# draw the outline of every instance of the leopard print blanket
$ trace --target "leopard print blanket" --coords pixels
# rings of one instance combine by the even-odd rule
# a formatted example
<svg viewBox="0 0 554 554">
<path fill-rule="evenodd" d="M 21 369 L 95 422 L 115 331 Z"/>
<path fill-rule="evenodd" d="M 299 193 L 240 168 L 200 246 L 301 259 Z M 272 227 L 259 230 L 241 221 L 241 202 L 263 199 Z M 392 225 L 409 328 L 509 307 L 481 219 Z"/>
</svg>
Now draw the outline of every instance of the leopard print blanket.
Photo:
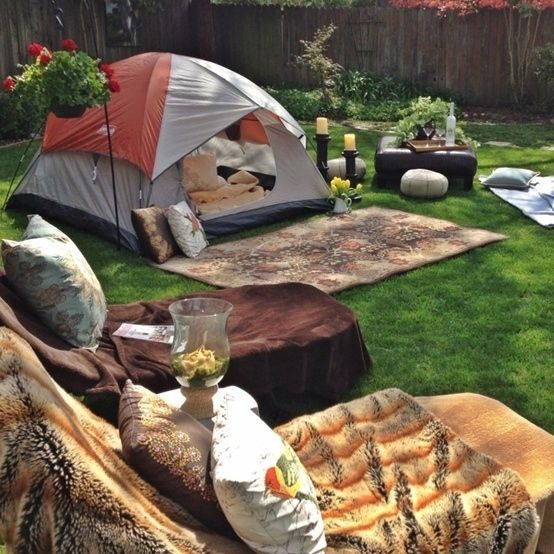
<svg viewBox="0 0 554 554">
<path fill-rule="evenodd" d="M 244 545 L 218 536 L 203 527 L 186 512 L 159 494 L 135 474 L 121 458 L 121 446 L 117 430 L 92 414 L 79 402 L 63 391 L 50 377 L 26 342 L 10 330 L 0 327 L 0 532 L 9 553 L 103 554 L 108 553 L 148 554 L 162 553 L 243 554 L 251 551 Z"/>
<path fill-rule="evenodd" d="M 388 389 L 326 410 L 310 416 L 303 416 L 277 428 L 277 432 L 293 447 L 313 480 L 324 521 L 328 545 L 341 553 L 358 552 L 370 554 L 507 553 L 522 553 L 536 530 L 537 522 L 535 508 L 519 476 L 464 444 L 458 437 L 408 395 L 396 389 Z"/>
</svg>

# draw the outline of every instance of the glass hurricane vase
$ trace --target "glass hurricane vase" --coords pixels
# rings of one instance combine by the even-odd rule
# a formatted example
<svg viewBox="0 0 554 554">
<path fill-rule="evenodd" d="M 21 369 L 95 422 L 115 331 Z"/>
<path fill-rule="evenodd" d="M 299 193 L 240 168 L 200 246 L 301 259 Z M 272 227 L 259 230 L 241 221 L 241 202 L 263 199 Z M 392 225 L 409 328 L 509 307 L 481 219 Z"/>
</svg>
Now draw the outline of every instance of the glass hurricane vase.
<svg viewBox="0 0 554 554">
<path fill-rule="evenodd" d="M 233 308 L 232 304 L 221 299 L 199 297 L 176 301 L 168 307 L 175 326 L 174 338 L 171 350 L 171 366 L 173 374 L 181 386 L 181 391 L 185 398 L 182 409 L 197 419 L 213 417 L 213 396 L 217 391 L 219 383 L 228 369 L 230 356 L 230 349 L 227 332 L 227 320 Z"/>
</svg>

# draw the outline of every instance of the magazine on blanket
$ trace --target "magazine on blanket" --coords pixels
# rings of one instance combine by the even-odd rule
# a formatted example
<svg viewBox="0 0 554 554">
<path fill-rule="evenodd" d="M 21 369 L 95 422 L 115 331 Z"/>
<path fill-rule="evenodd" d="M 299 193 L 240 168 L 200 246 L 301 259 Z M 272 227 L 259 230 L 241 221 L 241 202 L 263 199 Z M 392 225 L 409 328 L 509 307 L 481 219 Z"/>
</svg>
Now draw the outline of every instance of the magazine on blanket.
<svg viewBox="0 0 554 554">
<path fill-rule="evenodd" d="M 174 330 L 174 325 L 146 325 L 123 323 L 112 335 L 128 338 L 170 344 L 173 342 Z"/>
</svg>

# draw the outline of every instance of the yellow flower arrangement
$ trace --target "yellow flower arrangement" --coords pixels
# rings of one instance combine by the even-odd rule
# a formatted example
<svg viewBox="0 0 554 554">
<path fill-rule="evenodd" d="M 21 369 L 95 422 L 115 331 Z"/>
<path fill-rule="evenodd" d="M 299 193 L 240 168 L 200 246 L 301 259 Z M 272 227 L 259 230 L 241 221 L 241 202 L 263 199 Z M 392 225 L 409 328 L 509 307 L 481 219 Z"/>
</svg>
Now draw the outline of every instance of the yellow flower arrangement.
<svg viewBox="0 0 554 554">
<path fill-rule="evenodd" d="M 341 198 L 344 200 L 357 194 L 362 190 L 362 185 L 358 184 L 356 187 L 352 187 L 349 179 L 343 179 L 339 177 L 334 177 L 330 183 L 331 193 L 328 199 Z"/>
</svg>

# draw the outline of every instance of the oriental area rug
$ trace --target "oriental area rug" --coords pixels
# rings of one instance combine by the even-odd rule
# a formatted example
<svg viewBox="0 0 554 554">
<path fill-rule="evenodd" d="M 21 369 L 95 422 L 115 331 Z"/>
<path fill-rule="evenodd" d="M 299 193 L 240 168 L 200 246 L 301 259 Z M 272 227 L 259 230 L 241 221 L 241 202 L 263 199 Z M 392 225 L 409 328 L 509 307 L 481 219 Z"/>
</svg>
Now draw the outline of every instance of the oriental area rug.
<svg viewBox="0 0 554 554">
<path fill-rule="evenodd" d="M 175 257 L 156 267 L 220 287 L 235 287 L 245 285 L 273 284 L 294 281 L 312 285 L 328 293 L 333 293 L 359 285 L 374 283 L 395 274 L 403 272 L 465 252 L 477 247 L 507 238 L 503 235 L 484 230 L 459 226 L 451 222 L 379 207 L 372 207 L 353 211 L 349 214 L 319 216 L 269 233 L 207 247 L 197 258 Z"/>
</svg>

